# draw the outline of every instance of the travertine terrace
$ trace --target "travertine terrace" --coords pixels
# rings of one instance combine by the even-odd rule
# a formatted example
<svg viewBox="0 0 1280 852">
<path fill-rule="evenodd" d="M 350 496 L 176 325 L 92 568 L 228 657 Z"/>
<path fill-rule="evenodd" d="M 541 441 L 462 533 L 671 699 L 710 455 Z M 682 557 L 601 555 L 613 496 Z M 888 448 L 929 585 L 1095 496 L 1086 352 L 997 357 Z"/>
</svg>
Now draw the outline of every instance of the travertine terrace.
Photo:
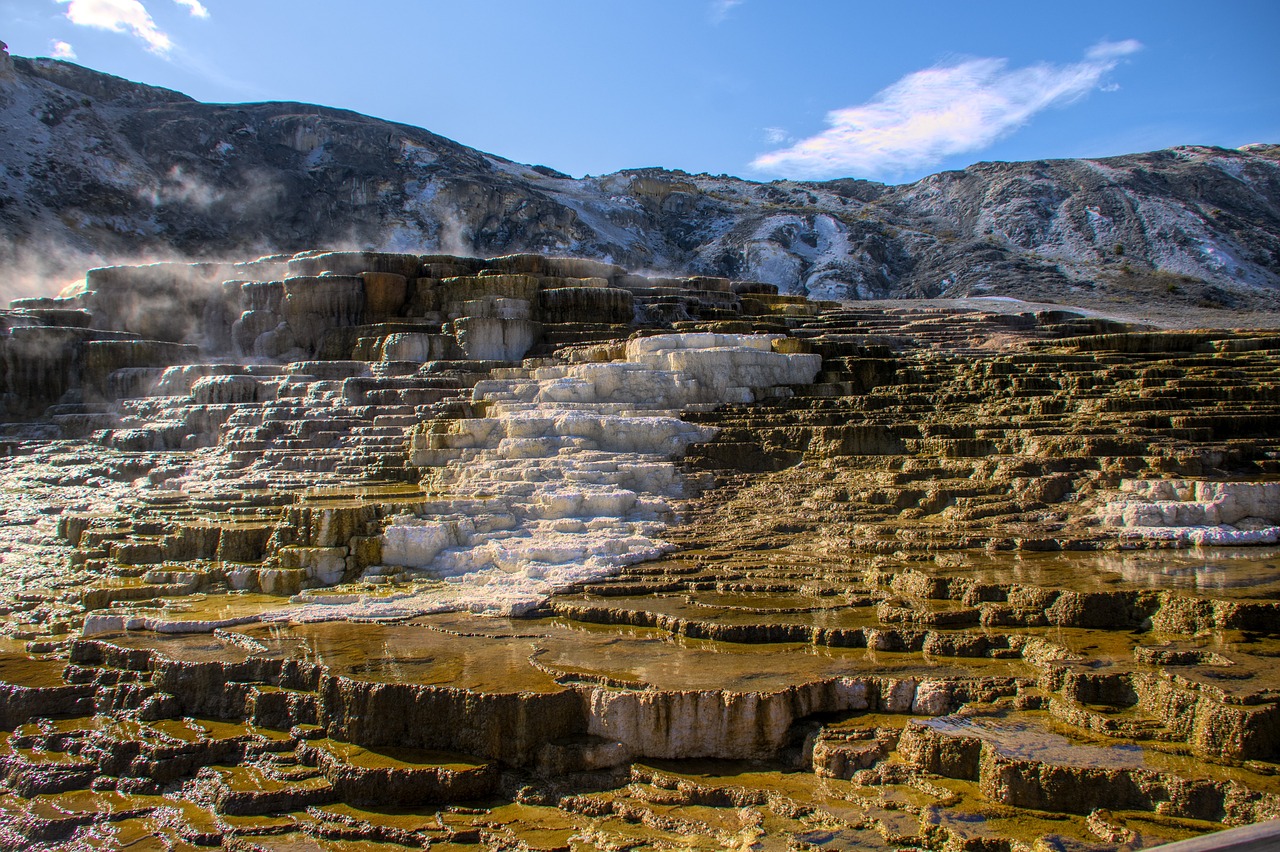
<svg viewBox="0 0 1280 852">
<path fill-rule="evenodd" d="M 235 263 L 104 268 L 57 298 L 19 300 L 3 316 L 4 440 L 0 653 L 0 846 L 333 849 L 386 847 L 888 849 L 1130 849 L 1280 816 L 1280 681 L 1271 662 L 1280 652 L 1280 336 L 1244 330 L 1163 331 L 1069 312 L 967 307 L 865 309 L 778 295 L 769 285 L 716 278 L 649 278 L 595 261 L 517 255 L 487 259 L 360 252 L 314 252 Z"/>
</svg>

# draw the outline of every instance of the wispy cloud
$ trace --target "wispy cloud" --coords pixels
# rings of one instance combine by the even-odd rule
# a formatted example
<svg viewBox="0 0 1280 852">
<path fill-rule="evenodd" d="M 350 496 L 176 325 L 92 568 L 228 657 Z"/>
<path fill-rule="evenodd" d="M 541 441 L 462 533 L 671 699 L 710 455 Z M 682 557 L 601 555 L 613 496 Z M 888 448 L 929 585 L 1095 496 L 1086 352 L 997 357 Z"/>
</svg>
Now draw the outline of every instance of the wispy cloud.
<svg viewBox="0 0 1280 852">
<path fill-rule="evenodd" d="M 709 15 L 713 24 L 719 24 L 723 22 L 734 8 L 740 5 L 745 0 L 711 0 Z"/>
<path fill-rule="evenodd" d="M 208 9 L 198 0 L 174 0 L 178 5 L 188 8 L 192 17 L 203 18 L 208 18 L 209 14 Z"/>
<path fill-rule="evenodd" d="M 56 40 L 51 40 L 50 56 L 58 59 L 71 60 L 77 58 L 76 54 L 72 45 L 64 41 Z"/>
<path fill-rule="evenodd" d="M 1101 79 L 1124 58 L 1142 49 L 1138 40 L 1116 42 L 1101 42 L 1088 50 L 1083 61 L 1065 65 L 1042 63 L 1009 70 L 1006 58 L 979 58 L 913 72 L 886 88 L 865 104 L 831 111 L 827 116 L 828 129 L 793 145 L 758 156 L 751 165 L 766 173 L 809 178 L 845 175 L 887 177 L 938 164 L 948 156 L 982 149 L 1025 124 L 1031 117 L 1049 107 L 1071 103 L 1098 86 Z"/>
<path fill-rule="evenodd" d="M 67 4 L 66 16 L 73 24 L 129 34 L 144 42 L 148 50 L 162 56 L 167 56 L 174 45 L 169 35 L 158 27 L 150 13 L 140 0 L 55 0 L 59 3 Z M 173 0 L 176 4 L 187 9 L 194 18 L 209 18 L 208 9 L 198 0 Z"/>
<path fill-rule="evenodd" d="M 794 137 L 789 134 L 785 128 L 773 126 L 762 129 L 766 142 L 771 145 L 775 145 L 782 144 L 793 141 Z"/>
</svg>

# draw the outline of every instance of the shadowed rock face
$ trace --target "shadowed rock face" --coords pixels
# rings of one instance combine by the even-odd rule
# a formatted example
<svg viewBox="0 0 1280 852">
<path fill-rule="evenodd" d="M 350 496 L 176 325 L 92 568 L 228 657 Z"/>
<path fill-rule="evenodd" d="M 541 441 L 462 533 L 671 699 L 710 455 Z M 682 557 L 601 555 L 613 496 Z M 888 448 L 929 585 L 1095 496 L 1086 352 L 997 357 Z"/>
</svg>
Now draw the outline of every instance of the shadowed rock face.
<svg viewBox="0 0 1280 852">
<path fill-rule="evenodd" d="M 779 294 L 766 282 L 640 276 L 598 261 L 518 254 L 490 259 L 320 251 L 234 263 L 121 267 L 89 273 L 90 290 L 2 311 L 7 505 L 0 517 L 0 837 L 123 848 L 139 836 L 180 844 L 464 843 L 526 848 L 753 845 L 1006 850 L 1040 841 L 1078 849 L 1132 848 L 1280 816 L 1280 683 L 1277 679 L 1280 341 L 1265 330 L 1162 332 L 1064 311 L 904 305 L 863 310 Z"/>
<path fill-rule="evenodd" d="M 426 131 L 326 107 L 287 103 L 212 105 L 54 60 L 14 58 L 12 74 L 0 79 L 0 144 L 8 143 L 0 186 L 0 223 L 5 263 L 64 271 L 144 256 L 217 258 L 328 245 L 374 246 L 391 252 L 428 250 L 482 255 L 527 252 L 593 257 L 635 268 L 761 280 L 790 293 L 829 299 L 997 294 L 1079 303 L 1104 300 L 1242 309 L 1274 308 L 1280 263 L 1280 166 L 1271 144 L 1236 150 L 1189 147 L 1103 159 L 980 164 L 897 187 L 856 180 L 756 183 L 728 177 L 644 168 L 583 180 L 467 148 Z M 57 256 L 75 258 L 58 268 Z"/>
</svg>

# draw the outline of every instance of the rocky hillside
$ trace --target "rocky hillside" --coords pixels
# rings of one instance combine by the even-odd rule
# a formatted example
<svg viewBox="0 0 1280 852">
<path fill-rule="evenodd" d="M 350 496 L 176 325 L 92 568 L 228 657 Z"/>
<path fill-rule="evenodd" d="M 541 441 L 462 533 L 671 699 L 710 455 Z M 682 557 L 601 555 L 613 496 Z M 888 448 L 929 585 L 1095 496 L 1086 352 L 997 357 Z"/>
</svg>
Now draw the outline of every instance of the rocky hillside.
<svg viewBox="0 0 1280 852">
<path fill-rule="evenodd" d="M 857 180 L 760 182 L 653 168 L 575 179 L 544 166 L 521 165 L 415 128 L 336 109 L 292 103 L 214 105 L 56 60 L 0 57 L 0 259 L 8 270 L 10 296 L 39 285 L 23 277 L 47 278 L 115 260 L 283 252 L 318 246 L 492 255 L 529 251 L 602 258 L 633 268 L 757 279 L 824 300 L 919 296 L 1006 295 L 1077 303 L 1166 301 L 1203 307 L 1264 308 L 1280 304 L 1280 145 L 1262 145 L 1236 150 L 1190 147 L 1105 159 L 980 164 L 897 187 Z"/>
</svg>

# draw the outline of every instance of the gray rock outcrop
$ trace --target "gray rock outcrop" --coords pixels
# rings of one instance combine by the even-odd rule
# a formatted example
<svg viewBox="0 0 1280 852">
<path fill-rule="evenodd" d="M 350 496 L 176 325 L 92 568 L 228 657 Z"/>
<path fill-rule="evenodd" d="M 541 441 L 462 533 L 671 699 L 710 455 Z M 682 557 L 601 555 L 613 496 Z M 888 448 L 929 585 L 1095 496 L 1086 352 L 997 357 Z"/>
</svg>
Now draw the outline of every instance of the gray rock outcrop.
<svg viewBox="0 0 1280 852">
<path fill-rule="evenodd" d="M 290 103 L 214 105 L 56 60 L 14 57 L 0 79 L 0 255 L 13 289 L 25 286 L 26 272 L 71 271 L 139 258 L 217 258 L 325 245 L 486 256 L 523 252 L 595 258 L 633 268 L 760 280 L 789 293 L 827 299 L 996 294 L 1084 303 L 1108 299 L 1247 309 L 1274 305 L 1280 282 L 1280 146 L 1254 145 L 1239 149 L 1188 147 L 1102 159 L 979 164 L 897 187 L 859 180 L 757 182 L 648 167 L 578 180 L 545 167 L 521 165 L 421 130 L 337 109 Z M 395 278 L 381 278 L 369 315 L 393 314 L 401 293 Z M 608 263 L 604 271 L 566 270 L 565 277 L 610 276 Z M 603 300 L 605 293 L 573 293 L 563 298 Z M 295 259 L 288 276 L 313 275 Z M 182 322 L 181 305 L 165 322 Z M 407 274 L 389 266 L 379 276 Z"/>
</svg>

